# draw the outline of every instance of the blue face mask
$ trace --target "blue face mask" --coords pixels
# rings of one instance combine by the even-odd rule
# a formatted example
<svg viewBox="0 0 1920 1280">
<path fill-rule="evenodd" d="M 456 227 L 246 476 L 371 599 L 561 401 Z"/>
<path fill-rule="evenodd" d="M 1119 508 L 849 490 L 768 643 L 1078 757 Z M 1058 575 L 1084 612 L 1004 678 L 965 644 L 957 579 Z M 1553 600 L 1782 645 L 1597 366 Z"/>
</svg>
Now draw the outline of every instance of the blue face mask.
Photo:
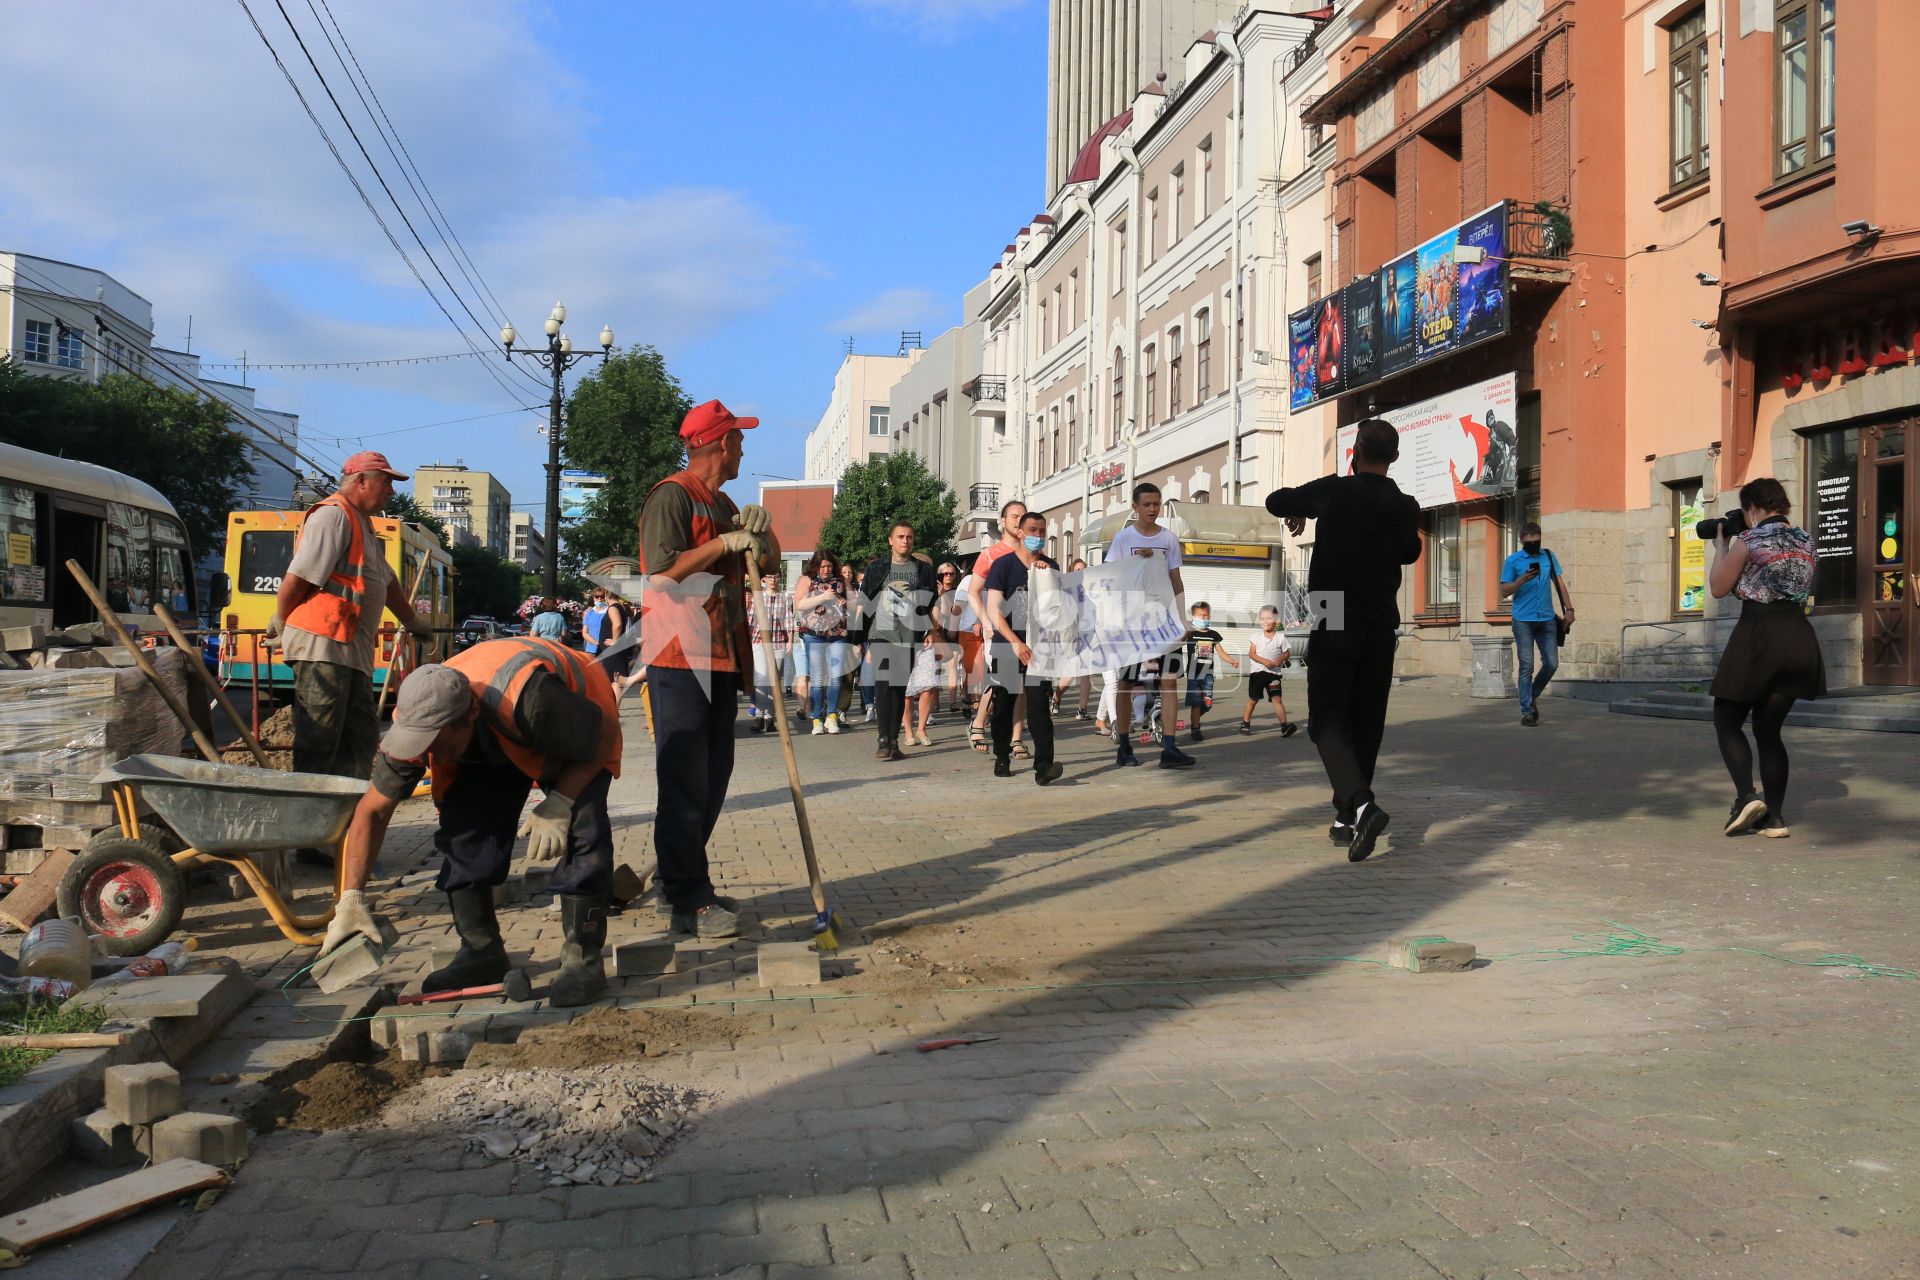
<svg viewBox="0 0 1920 1280">
<path fill-rule="evenodd" d="M 1025 536 L 1022 541 L 1026 549 L 1033 552 L 1041 552 L 1045 545 L 1045 538 L 1041 536 Z"/>
</svg>

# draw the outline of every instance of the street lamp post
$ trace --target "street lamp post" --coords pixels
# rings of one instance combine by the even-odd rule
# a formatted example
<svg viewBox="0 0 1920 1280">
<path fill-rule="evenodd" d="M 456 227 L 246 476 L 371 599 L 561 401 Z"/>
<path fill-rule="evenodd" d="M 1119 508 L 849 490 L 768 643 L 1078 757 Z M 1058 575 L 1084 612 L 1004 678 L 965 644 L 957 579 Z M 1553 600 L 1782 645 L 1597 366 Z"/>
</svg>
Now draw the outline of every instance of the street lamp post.
<svg viewBox="0 0 1920 1280">
<path fill-rule="evenodd" d="M 557 301 L 544 325 L 547 342 L 546 349 L 522 348 L 517 354 L 536 362 L 550 372 L 552 384 L 548 448 L 545 534 L 547 549 L 543 571 L 543 595 L 557 596 L 557 563 L 560 541 L 559 518 L 559 492 L 564 374 L 574 363 L 594 355 L 607 356 L 614 342 L 611 326 L 604 326 L 599 336 L 601 350 L 574 352 L 570 338 L 561 333 L 567 314 L 564 305 Z M 500 336 L 508 361 L 515 355 L 516 330 L 509 324 L 502 328 Z"/>
</svg>

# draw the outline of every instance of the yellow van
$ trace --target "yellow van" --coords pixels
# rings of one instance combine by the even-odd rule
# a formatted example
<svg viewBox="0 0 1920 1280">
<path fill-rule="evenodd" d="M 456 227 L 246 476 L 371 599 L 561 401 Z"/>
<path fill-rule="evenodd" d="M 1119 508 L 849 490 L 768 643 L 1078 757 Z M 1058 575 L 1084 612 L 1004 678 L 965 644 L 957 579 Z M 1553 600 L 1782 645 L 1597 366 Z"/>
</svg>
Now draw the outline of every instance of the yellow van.
<svg viewBox="0 0 1920 1280">
<path fill-rule="evenodd" d="M 229 513 L 224 566 L 232 594 L 220 620 L 224 627 L 243 632 L 263 632 L 274 615 L 277 597 L 305 512 L 258 511 Z M 414 599 L 414 608 L 438 631 L 454 626 L 452 557 L 436 536 L 419 526 L 388 517 L 376 517 L 371 521 L 385 562 L 403 585 L 411 585 L 424 558 L 429 566 Z M 291 693 L 294 673 L 284 661 L 260 659 L 259 635 L 243 634 L 222 645 L 221 674 L 223 681 L 234 686 L 251 685 L 257 668 L 260 689 Z M 397 623 L 389 612 L 383 615 L 383 638 L 376 647 L 373 681 L 376 692 L 384 685 L 394 653 Z M 420 663 L 443 661 L 450 653 L 450 635 L 441 633 L 419 659 Z"/>
</svg>

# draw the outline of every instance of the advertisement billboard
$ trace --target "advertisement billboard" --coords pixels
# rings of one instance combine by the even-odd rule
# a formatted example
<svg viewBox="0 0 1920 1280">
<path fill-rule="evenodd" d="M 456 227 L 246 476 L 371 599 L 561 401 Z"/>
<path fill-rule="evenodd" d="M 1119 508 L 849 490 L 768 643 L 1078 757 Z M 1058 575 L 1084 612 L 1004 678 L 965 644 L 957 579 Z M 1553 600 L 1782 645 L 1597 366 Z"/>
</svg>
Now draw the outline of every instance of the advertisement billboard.
<svg viewBox="0 0 1920 1280">
<path fill-rule="evenodd" d="M 1386 376 L 1408 367 L 1415 361 L 1417 325 L 1417 255 L 1411 253 L 1386 265 L 1378 274 L 1382 316 L 1382 341 L 1379 376 Z"/>
<path fill-rule="evenodd" d="M 1378 276 L 1369 276 L 1355 282 L 1342 291 L 1342 305 L 1345 324 L 1346 355 L 1344 372 L 1346 384 L 1350 386 L 1363 385 L 1378 379 L 1381 332 L 1380 286 Z"/>
<path fill-rule="evenodd" d="M 1290 409 L 1303 409 L 1320 398 L 1318 391 L 1318 307 L 1312 306 L 1288 316 L 1288 345 L 1291 381 Z"/>
<path fill-rule="evenodd" d="M 1413 495 L 1423 509 L 1479 500 L 1513 492 L 1517 479 L 1518 460 L 1517 413 L 1517 375 L 1508 373 L 1379 415 L 1396 427 L 1400 434 L 1400 456 L 1388 473 L 1402 491 Z M 1353 445 L 1357 426 L 1341 427 L 1337 437 L 1337 457 L 1342 474 L 1351 474 Z"/>
<path fill-rule="evenodd" d="M 1496 206 L 1463 223 L 1457 231 L 1458 246 L 1480 250 L 1484 260 L 1477 263 L 1461 262 L 1458 267 L 1458 299 L 1454 343 L 1455 349 L 1506 334 L 1508 327 L 1505 262 L 1507 220 L 1505 206 Z"/>
<path fill-rule="evenodd" d="M 1451 349 L 1457 320 L 1458 274 L 1455 257 L 1458 233 L 1450 231 L 1423 244 L 1417 251 L 1416 358 L 1425 360 Z"/>
</svg>

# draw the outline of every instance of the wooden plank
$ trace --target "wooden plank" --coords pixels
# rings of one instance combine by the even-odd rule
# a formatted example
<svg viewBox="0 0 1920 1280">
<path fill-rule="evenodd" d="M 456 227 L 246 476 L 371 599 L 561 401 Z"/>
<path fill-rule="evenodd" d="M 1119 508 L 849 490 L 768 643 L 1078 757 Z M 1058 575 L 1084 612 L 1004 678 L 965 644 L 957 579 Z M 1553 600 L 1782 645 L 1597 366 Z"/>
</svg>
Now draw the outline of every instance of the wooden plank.
<svg viewBox="0 0 1920 1280">
<path fill-rule="evenodd" d="M 78 855 L 67 849 L 49 849 L 48 854 L 33 871 L 24 878 L 0 905 L 0 920 L 23 932 L 31 929 L 35 923 L 54 912 L 60 880 Z"/>
<path fill-rule="evenodd" d="M 199 1015 L 226 975 L 215 973 L 188 974 L 150 977 L 102 988 L 90 988 L 73 997 L 67 1007 L 100 1007 L 114 1019 L 188 1017 Z"/>
<path fill-rule="evenodd" d="M 229 1177 L 217 1167 L 188 1159 L 175 1159 L 44 1203 L 0 1219 L 0 1244 L 18 1253 L 26 1253 L 152 1206 L 207 1188 L 227 1185 Z"/>
<path fill-rule="evenodd" d="M 0 1046 L 28 1049 L 58 1050 L 114 1047 L 123 1043 L 129 1038 L 127 1033 L 86 1032 L 82 1033 L 9 1034 L 0 1036 Z"/>
</svg>

